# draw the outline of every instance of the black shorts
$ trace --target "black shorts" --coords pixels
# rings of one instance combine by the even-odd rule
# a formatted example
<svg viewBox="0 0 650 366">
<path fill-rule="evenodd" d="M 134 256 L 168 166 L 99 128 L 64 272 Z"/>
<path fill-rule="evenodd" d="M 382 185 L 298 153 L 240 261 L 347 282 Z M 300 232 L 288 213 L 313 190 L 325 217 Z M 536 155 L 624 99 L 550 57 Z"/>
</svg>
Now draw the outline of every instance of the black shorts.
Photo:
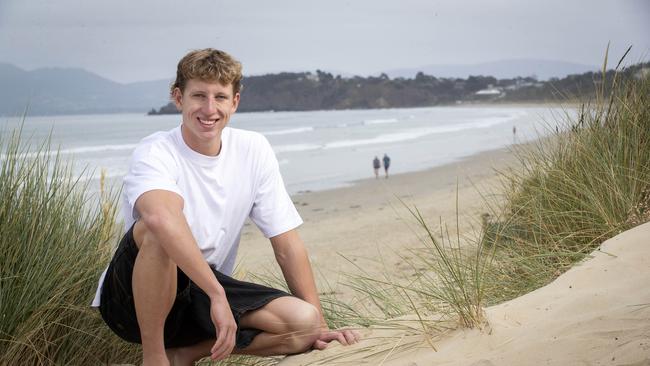
<svg viewBox="0 0 650 366">
<path fill-rule="evenodd" d="M 107 271 L 103 284 L 100 305 L 100 312 L 105 322 L 120 338 L 133 343 L 141 343 L 140 332 L 136 316 L 132 290 L 132 273 L 138 249 L 133 237 L 133 227 L 130 228 L 121 240 Z M 165 323 L 164 332 L 165 348 L 183 347 L 195 344 L 207 339 L 215 339 L 216 331 L 210 316 L 210 298 L 178 268 L 177 275 L 177 292 L 175 301 Z M 277 298 L 290 295 L 286 292 L 256 284 L 236 280 L 212 268 L 214 274 L 224 290 L 234 318 L 238 327 L 236 337 L 236 349 L 242 349 L 248 346 L 262 330 L 252 328 L 241 328 L 239 324 L 241 317 L 246 313 L 260 308 Z"/>
</svg>

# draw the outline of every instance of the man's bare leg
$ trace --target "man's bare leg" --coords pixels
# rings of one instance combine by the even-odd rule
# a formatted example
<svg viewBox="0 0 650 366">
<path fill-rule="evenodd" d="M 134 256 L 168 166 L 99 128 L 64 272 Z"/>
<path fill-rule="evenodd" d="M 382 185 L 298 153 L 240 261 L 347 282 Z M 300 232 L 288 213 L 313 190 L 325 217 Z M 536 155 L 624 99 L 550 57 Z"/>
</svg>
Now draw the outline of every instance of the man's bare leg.
<svg viewBox="0 0 650 366">
<path fill-rule="evenodd" d="M 236 353 L 263 356 L 302 353 L 310 349 L 319 336 L 321 327 L 319 312 L 314 306 L 300 299 L 293 297 L 282 297 L 272 301 L 262 308 L 244 315 L 239 323 L 241 328 L 260 328 L 263 332 L 256 336 L 251 344 L 243 350 L 235 350 Z"/>
<path fill-rule="evenodd" d="M 156 243 L 148 232 L 144 224 L 136 222 L 133 232 L 134 238 L 139 250 L 134 266 L 132 280 L 133 294 L 137 318 L 141 336 L 143 352 L 143 366 L 169 365 L 164 346 L 164 326 L 166 318 L 174 303 L 177 285 L 176 266 L 170 259 L 161 246 Z"/>
<path fill-rule="evenodd" d="M 281 297 L 270 302 L 263 307 L 244 315 L 240 321 L 239 328 L 254 328 L 262 330 L 262 333 L 258 334 L 250 345 L 243 350 L 235 349 L 234 353 L 264 356 L 300 353 L 309 350 L 318 337 L 320 329 L 320 315 L 313 305 L 294 297 Z M 173 366 L 191 366 L 194 362 L 210 355 L 210 351 L 215 339 L 204 341 L 198 344 L 188 347 L 168 349 L 168 354 Z"/>
</svg>

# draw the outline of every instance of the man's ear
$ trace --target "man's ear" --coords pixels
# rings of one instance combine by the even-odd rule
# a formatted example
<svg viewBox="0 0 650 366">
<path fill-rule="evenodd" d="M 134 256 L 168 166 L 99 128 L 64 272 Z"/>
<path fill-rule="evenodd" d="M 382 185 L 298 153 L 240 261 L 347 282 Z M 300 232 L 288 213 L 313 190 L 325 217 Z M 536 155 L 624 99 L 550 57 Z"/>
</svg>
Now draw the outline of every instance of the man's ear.
<svg viewBox="0 0 650 366">
<path fill-rule="evenodd" d="M 235 93 L 235 95 L 233 97 L 233 106 L 232 113 L 233 113 L 237 110 L 240 100 L 240 93 Z"/>
<path fill-rule="evenodd" d="M 180 89 L 181 88 L 175 87 L 172 93 L 172 100 L 176 107 L 178 111 L 182 111 L 182 93 Z"/>
</svg>

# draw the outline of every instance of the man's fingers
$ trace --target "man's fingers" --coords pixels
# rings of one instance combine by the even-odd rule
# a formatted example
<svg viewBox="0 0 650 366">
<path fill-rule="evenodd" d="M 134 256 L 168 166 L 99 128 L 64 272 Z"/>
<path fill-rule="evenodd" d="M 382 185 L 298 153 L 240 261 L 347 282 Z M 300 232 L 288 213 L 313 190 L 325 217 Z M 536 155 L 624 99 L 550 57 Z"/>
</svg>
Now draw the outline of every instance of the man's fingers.
<svg viewBox="0 0 650 366">
<path fill-rule="evenodd" d="M 321 335 L 319 339 L 323 341 L 328 343 L 334 340 L 336 340 L 340 343 L 347 346 L 347 342 L 345 338 L 341 333 L 342 332 L 334 331 L 328 331 L 328 332 L 321 334 Z"/>
<path fill-rule="evenodd" d="M 221 348 L 223 343 L 225 342 L 225 338 L 221 332 L 217 332 L 216 336 L 216 340 L 215 343 L 211 349 L 211 353 L 214 355 L 217 351 L 217 350 Z"/>
<path fill-rule="evenodd" d="M 360 334 L 356 331 L 352 330 L 345 330 L 344 329 L 343 334 L 349 344 L 353 344 L 358 342 L 360 338 Z"/>
<path fill-rule="evenodd" d="M 227 329 L 217 329 L 216 337 L 216 341 L 211 350 L 211 355 L 212 359 L 217 359 L 221 357 L 224 349 L 227 345 L 228 339 Z"/>
<path fill-rule="evenodd" d="M 235 344 L 235 336 L 236 332 L 228 327 L 229 328 L 223 329 L 220 333 L 214 346 L 212 347 L 211 352 L 212 353 L 211 358 L 215 360 L 220 360 L 226 358 L 231 353 L 234 348 Z"/>
<path fill-rule="evenodd" d="M 328 343 L 334 340 L 345 346 L 357 343 L 360 339 L 360 334 L 353 330 L 349 330 L 345 330 L 335 331 L 329 331 L 322 333 L 318 341 L 314 344 L 314 348 L 319 349 L 321 348 L 316 348 L 318 342 Z"/>
<path fill-rule="evenodd" d="M 345 336 L 341 333 L 343 332 L 335 332 L 335 339 L 341 344 L 345 346 L 349 345 L 347 340 Z"/>
<path fill-rule="evenodd" d="M 313 348 L 319 350 L 323 350 L 327 348 L 328 344 L 328 343 L 324 341 L 319 339 L 320 340 L 316 340 L 313 345 Z"/>
<path fill-rule="evenodd" d="M 230 355 L 231 354 L 234 347 L 234 342 L 228 342 L 223 345 L 223 346 L 212 353 L 211 358 L 214 360 L 220 360 L 224 359 Z"/>
</svg>

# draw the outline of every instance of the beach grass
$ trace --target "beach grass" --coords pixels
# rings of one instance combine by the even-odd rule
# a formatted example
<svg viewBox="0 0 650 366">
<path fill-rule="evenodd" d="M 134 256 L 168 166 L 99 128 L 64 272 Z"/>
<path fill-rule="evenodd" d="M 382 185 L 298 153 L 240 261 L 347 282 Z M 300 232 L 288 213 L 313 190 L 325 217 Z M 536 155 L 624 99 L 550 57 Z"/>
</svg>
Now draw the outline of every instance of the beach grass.
<svg viewBox="0 0 650 366">
<path fill-rule="evenodd" d="M 646 77 L 622 79 L 620 71 L 607 80 L 603 70 L 599 92 L 594 99 L 584 104 L 575 119 L 563 120 L 562 132 L 513 151 L 520 163 L 520 168 L 502 172 L 503 181 L 502 194 L 505 204 L 484 219 L 484 243 L 496 249 L 494 264 L 486 278 L 489 303 L 496 303 L 522 295 L 548 283 L 598 247 L 601 242 L 650 218 L 648 208 L 650 192 L 650 107 L 647 100 L 650 93 L 650 80 Z"/>
<path fill-rule="evenodd" d="M 0 365 L 89 365 L 106 364 L 113 360 L 137 362 L 139 356 L 135 348 L 126 344 L 111 334 L 96 311 L 89 306 L 93 296 L 98 274 L 103 270 L 111 256 L 115 225 L 115 194 L 105 191 L 101 197 L 88 197 L 85 193 L 88 187 L 73 175 L 70 162 L 63 161 L 58 154 L 49 153 L 51 147 L 48 142 L 42 143 L 36 152 L 28 152 L 29 142 L 22 141 L 20 128 L 7 141 L 1 141 L 3 147 L 0 172 L 0 220 L 2 234 L 0 240 Z"/>
</svg>

